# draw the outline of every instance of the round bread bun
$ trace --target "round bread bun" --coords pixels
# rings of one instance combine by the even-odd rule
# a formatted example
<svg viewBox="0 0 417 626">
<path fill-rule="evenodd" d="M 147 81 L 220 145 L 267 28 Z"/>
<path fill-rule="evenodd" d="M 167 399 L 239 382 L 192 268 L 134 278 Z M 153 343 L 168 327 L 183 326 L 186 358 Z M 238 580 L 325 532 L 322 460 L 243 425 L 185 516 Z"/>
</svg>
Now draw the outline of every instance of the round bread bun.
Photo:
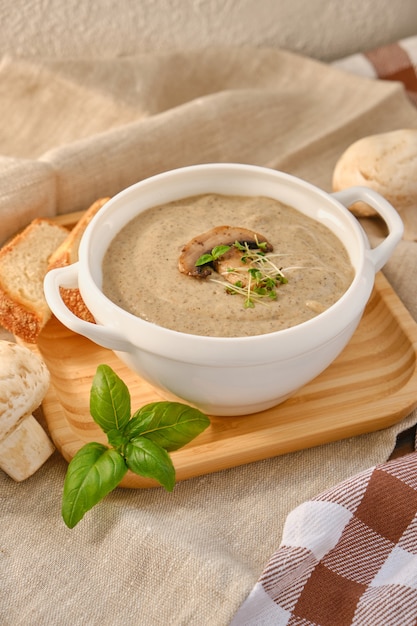
<svg viewBox="0 0 417 626">
<path fill-rule="evenodd" d="M 334 191 L 339 191 L 352 186 L 363 186 L 371 188 L 383 196 L 400 214 L 404 222 L 406 239 L 417 239 L 417 129 L 401 129 L 365 137 L 351 144 L 338 160 L 334 169 L 332 185 Z M 375 211 L 367 204 L 359 202 L 350 207 L 353 213 L 360 217 L 375 215 Z"/>
</svg>

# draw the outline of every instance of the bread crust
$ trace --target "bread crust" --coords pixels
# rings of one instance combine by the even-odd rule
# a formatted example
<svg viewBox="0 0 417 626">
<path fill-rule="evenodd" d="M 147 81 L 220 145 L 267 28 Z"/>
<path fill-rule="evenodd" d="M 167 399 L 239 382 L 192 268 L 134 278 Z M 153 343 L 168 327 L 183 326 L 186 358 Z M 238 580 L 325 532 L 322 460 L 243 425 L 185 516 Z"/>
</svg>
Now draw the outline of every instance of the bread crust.
<svg viewBox="0 0 417 626">
<path fill-rule="evenodd" d="M 81 238 L 87 226 L 95 215 L 104 205 L 110 198 L 108 196 L 97 200 L 89 207 L 74 227 L 69 233 L 67 237 L 57 249 L 53 253 L 49 258 L 48 267 L 48 271 L 57 267 L 62 267 L 74 263 L 78 260 L 78 249 Z"/>
<path fill-rule="evenodd" d="M 0 286 L 0 322 L 3 327 L 11 333 L 28 343 L 35 343 L 37 338 L 43 327 L 47 322 L 51 316 L 50 310 L 47 314 L 40 315 L 15 301 Z"/>
<path fill-rule="evenodd" d="M 12 294 L 0 272 L 0 324 L 11 333 L 29 343 L 35 343 L 40 332 L 51 316 L 51 313 L 45 299 L 36 303 L 26 299 L 23 288 L 21 293 L 17 290 Z M 36 218 L 23 230 L 2 247 L 0 251 L 0 261 L 15 252 L 38 227 L 47 224 L 53 227 L 58 240 L 64 238 L 68 235 L 68 230 L 63 226 L 58 225 L 48 218 Z M 45 264 L 45 273 L 51 249 L 47 251 L 43 257 L 44 252 L 40 245 L 38 257 L 40 264 Z M 31 279 L 22 274 L 22 285 Z M 32 280 L 43 279 L 43 276 Z"/>
<path fill-rule="evenodd" d="M 82 297 L 78 288 L 72 288 L 72 289 L 60 287 L 61 298 L 68 309 L 75 315 L 79 318 L 83 320 L 91 323 L 95 323 L 95 320 L 92 314 L 86 305 Z"/>
<path fill-rule="evenodd" d="M 105 197 L 97 200 L 89 207 L 60 246 L 55 251 L 49 259 L 48 270 L 69 265 L 78 261 L 78 249 L 81 238 L 87 226 L 95 215 L 110 198 Z M 95 324 L 95 320 L 85 303 L 78 288 L 66 288 L 60 287 L 61 296 L 68 309 L 78 317 L 83 320 Z"/>
<path fill-rule="evenodd" d="M 106 197 L 99 199 L 90 206 L 71 231 L 47 218 L 36 218 L 22 231 L 5 244 L 0 251 L 0 261 L 8 255 L 13 254 L 16 248 L 22 244 L 38 226 L 46 223 L 52 226 L 59 242 L 54 249 L 45 250 L 40 241 L 36 259 L 42 266 L 44 263 L 44 270 L 34 278 L 27 276 L 23 267 L 21 277 L 15 293 L 11 292 L 1 275 L 0 265 L 0 325 L 17 337 L 28 343 L 36 343 L 38 336 L 52 315 L 45 298 L 34 302 L 26 297 L 24 287 L 32 280 L 42 281 L 47 271 L 59 267 L 63 267 L 78 261 L 78 249 L 81 238 L 87 226 L 96 213 L 110 199 Z M 95 324 L 94 318 L 84 302 L 78 289 L 69 289 L 60 287 L 62 298 L 67 307 L 79 318 Z"/>
</svg>

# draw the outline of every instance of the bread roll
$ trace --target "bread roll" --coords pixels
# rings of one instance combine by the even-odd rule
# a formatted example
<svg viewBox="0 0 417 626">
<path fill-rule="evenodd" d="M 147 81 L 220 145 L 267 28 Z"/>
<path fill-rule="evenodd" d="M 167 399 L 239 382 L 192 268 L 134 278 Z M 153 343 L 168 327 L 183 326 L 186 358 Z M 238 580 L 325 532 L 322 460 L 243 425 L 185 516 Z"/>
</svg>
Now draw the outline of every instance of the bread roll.
<svg viewBox="0 0 417 626">
<path fill-rule="evenodd" d="M 41 403 L 48 389 L 50 381 L 50 374 L 45 364 L 40 357 L 26 347 L 5 341 L 0 341 L 0 468 L 16 481 L 24 480 L 33 474 L 51 455 L 54 451 L 54 446 L 40 424 L 32 414 Z"/>
<path fill-rule="evenodd" d="M 399 213 L 405 226 L 404 239 L 417 240 L 417 129 L 401 129 L 365 137 L 352 144 L 341 156 L 337 162 L 333 174 L 333 190 L 338 191 L 354 186 L 363 186 L 371 188 L 382 195 Z M 354 214 L 361 217 L 373 215 L 374 211 L 370 206 L 359 201 L 350 208 Z"/>
</svg>

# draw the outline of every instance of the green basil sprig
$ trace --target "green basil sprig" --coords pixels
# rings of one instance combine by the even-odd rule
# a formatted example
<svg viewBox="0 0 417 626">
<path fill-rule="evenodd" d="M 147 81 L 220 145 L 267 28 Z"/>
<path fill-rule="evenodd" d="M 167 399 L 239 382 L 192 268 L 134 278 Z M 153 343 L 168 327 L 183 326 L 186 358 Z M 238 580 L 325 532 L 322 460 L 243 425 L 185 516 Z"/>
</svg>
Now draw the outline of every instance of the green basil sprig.
<svg viewBox="0 0 417 626">
<path fill-rule="evenodd" d="M 62 505 L 62 516 L 66 525 L 71 529 L 83 518 L 84 514 L 99 502 L 119 484 L 129 469 L 136 474 L 157 480 L 167 491 L 172 491 L 175 484 L 175 469 L 168 452 L 176 450 L 188 443 L 209 426 L 210 422 L 208 417 L 198 410 L 182 403 L 164 401 L 147 404 L 138 410 L 131 417 L 131 398 L 127 386 L 108 365 L 99 365 L 93 380 L 90 395 L 90 412 L 94 420 L 107 435 L 109 446 L 95 442 L 86 443 L 75 455 L 69 464 L 65 478 Z"/>
</svg>

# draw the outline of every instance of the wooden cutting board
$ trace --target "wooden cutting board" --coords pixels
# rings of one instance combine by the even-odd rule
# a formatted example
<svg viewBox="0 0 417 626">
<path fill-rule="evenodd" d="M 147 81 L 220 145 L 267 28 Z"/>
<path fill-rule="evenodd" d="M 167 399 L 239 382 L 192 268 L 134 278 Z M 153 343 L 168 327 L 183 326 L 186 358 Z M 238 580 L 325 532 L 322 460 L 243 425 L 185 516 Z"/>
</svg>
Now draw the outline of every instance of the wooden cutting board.
<svg viewBox="0 0 417 626">
<path fill-rule="evenodd" d="M 281 405 L 260 413 L 236 417 L 211 417 L 211 426 L 185 447 L 171 454 L 176 470 L 177 480 L 181 480 L 384 428 L 394 424 L 410 413 L 417 405 L 417 325 L 394 292 L 383 274 L 376 275 L 375 287 L 360 324 L 345 350 L 327 370 Z M 51 387 L 43 403 L 43 412 L 52 438 L 58 450 L 69 461 L 83 444 L 89 441 L 108 442 L 89 414 L 89 396 L 92 380 L 98 364 L 109 364 L 125 382 L 130 390 L 133 411 L 147 403 L 163 399 L 154 388 L 127 368 L 114 353 L 70 331 L 53 317 L 40 335 L 37 346 L 51 373 Z M 155 482 L 129 472 L 120 485 L 124 487 L 141 488 L 159 486 Z M 78 213 L 57 218 L 61 224 L 72 226 L 82 214 Z"/>
</svg>

